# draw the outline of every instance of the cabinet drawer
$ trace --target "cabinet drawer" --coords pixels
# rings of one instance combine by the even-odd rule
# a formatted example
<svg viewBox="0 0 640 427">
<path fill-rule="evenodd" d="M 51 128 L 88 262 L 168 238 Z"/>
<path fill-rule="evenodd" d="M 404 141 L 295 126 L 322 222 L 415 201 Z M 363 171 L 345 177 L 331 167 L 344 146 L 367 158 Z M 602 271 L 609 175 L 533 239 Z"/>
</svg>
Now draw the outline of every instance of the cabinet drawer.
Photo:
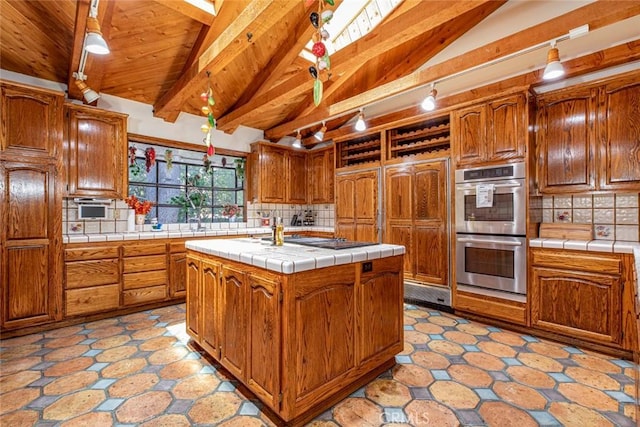
<svg viewBox="0 0 640 427">
<path fill-rule="evenodd" d="M 78 288 L 99 285 L 113 284 L 119 282 L 119 264 L 118 259 L 107 259 L 103 260 L 85 261 L 65 263 L 66 273 L 66 279 L 65 281 L 66 289 Z"/>
<path fill-rule="evenodd" d="M 457 292 L 455 300 L 455 309 L 485 316 L 523 325 L 527 325 L 527 312 L 526 305 L 523 303 L 485 296 L 463 293 L 465 292 Z"/>
<path fill-rule="evenodd" d="M 123 289 L 136 289 L 156 285 L 166 285 L 167 281 L 167 270 L 157 270 L 157 271 L 123 274 Z"/>
<path fill-rule="evenodd" d="M 105 311 L 118 308 L 119 304 L 119 287 L 116 283 L 111 285 L 100 286 L 78 289 L 67 290 L 65 293 L 65 310 L 67 316 L 72 316 L 82 314 Z"/>
<path fill-rule="evenodd" d="M 585 271 L 609 274 L 621 274 L 622 270 L 622 260 L 618 255 L 592 252 L 583 252 L 577 253 L 564 250 L 548 250 L 531 249 L 531 261 L 532 265 L 580 271 Z"/>
<path fill-rule="evenodd" d="M 123 291 L 123 303 L 126 305 L 130 305 L 147 302 L 154 301 L 162 300 L 166 298 L 166 286 L 155 286 L 151 287 L 148 287 L 137 289 Z"/>
<path fill-rule="evenodd" d="M 91 247 L 81 248 L 65 249 L 65 261 L 80 261 L 96 259 L 117 258 L 119 255 L 119 246 L 113 246 L 111 247 Z"/>
<path fill-rule="evenodd" d="M 150 255 L 163 254 L 166 252 L 166 243 L 154 243 L 152 244 L 143 244 L 127 245 L 123 245 L 123 257 L 146 255 Z"/>
<path fill-rule="evenodd" d="M 164 254 L 162 255 L 145 256 L 124 258 L 124 262 L 123 273 L 129 273 L 142 272 L 149 271 L 166 269 L 166 257 Z"/>
<path fill-rule="evenodd" d="M 169 243 L 170 253 L 182 252 L 186 252 L 185 241 L 180 241 L 182 242 L 173 242 Z"/>
</svg>

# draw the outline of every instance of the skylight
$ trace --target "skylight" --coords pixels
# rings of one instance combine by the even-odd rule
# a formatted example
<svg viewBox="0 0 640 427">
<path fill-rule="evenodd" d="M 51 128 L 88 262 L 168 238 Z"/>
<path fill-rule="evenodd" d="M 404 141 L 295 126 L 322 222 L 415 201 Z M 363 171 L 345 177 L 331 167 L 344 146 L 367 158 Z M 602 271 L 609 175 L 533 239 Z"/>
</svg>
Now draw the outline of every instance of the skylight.
<svg viewBox="0 0 640 427">
<path fill-rule="evenodd" d="M 359 39 L 370 32 L 404 0 L 370 0 L 362 1 L 344 0 L 336 9 L 330 22 L 326 23 L 323 28 L 329 32 L 330 36 L 329 41 L 325 43 L 330 56 L 336 52 Z M 315 64 L 316 58 L 311 52 L 313 41 L 310 40 L 305 46 L 300 55 L 309 61 Z"/>
</svg>

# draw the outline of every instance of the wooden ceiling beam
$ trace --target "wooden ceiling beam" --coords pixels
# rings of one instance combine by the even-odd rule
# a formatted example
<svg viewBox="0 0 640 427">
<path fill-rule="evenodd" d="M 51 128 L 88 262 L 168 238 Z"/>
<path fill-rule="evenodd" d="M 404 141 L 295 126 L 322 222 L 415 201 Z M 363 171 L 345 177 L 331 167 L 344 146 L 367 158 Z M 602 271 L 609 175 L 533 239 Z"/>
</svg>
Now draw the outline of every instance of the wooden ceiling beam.
<svg viewBox="0 0 640 427">
<path fill-rule="evenodd" d="M 427 113 L 418 105 L 413 106 L 387 114 L 367 119 L 368 131 L 374 131 L 393 126 L 402 126 L 409 120 L 413 122 L 448 114 L 450 110 L 487 99 L 501 93 L 519 88 L 525 89 L 546 83 L 542 77 L 542 70 L 536 70 L 518 76 L 453 95 L 438 99 L 437 111 Z M 589 73 L 635 61 L 640 60 L 640 39 L 639 39 L 563 62 L 567 78 L 580 76 Z M 325 134 L 327 138 L 338 140 L 355 135 L 354 130 L 349 128 L 340 128 Z"/>
<path fill-rule="evenodd" d="M 522 50 L 534 45 L 548 41 L 566 34 L 570 30 L 588 23 L 590 30 L 595 30 L 633 16 L 640 14 L 640 2 L 615 2 L 599 1 L 585 6 L 563 15 L 524 30 L 463 54 L 444 62 L 416 72 L 394 81 L 333 104 L 329 107 L 330 115 L 338 115 L 343 112 L 382 101 L 390 96 L 397 95 L 417 87 L 422 86 L 452 74 Z"/>
<path fill-rule="evenodd" d="M 448 2 L 444 8 L 441 2 L 416 2 L 407 2 L 406 12 L 398 17 L 378 26 L 375 30 L 356 42 L 344 48 L 332 56 L 332 75 L 338 77 L 352 68 L 387 50 L 392 49 L 406 42 L 433 28 L 485 3 L 487 1 Z M 246 104 L 238 108 L 231 113 L 221 117 L 218 121 L 218 129 L 228 132 L 233 130 L 242 124 L 250 126 L 253 119 L 261 116 L 264 110 L 274 108 L 280 105 L 286 100 L 299 95 L 305 91 L 312 91 L 313 81 L 305 70 L 283 83 L 256 97 Z M 438 7 L 429 7 L 433 3 Z"/>
<path fill-rule="evenodd" d="M 231 109 L 232 110 L 237 106 L 243 105 L 249 102 L 255 97 L 259 96 L 272 87 L 275 82 L 283 75 L 309 41 L 316 30 L 310 23 L 308 19 L 304 19 L 297 23 L 294 33 L 291 37 L 287 38 L 286 44 L 279 46 L 266 69 L 257 75 Z M 305 5 L 305 10 L 304 15 L 307 16 L 312 7 L 316 7 L 316 2 Z M 334 11 L 342 2 L 342 0 L 334 0 Z"/>
<path fill-rule="evenodd" d="M 227 29 L 216 39 L 190 68 L 178 80 L 174 85 L 154 106 L 154 116 L 166 119 L 170 117 L 175 117 L 186 100 L 203 87 L 207 77 L 205 72 L 209 71 L 214 75 L 223 70 L 225 66 L 251 48 L 251 43 L 247 40 L 246 33 L 251 32 L 253 38 L 259 38 L 268 35 L 272 27 L 295 7 L 299 6 L 298 2 L 293 1 L 253 0 Z"/>
<path fill-rule="evenodd" d="M 183 0 L 178 1 L 174 0 L 154 0 L 158 3 L 207 26 L 211 26 L 215 18 L 215 16 Z"/>
</svg>

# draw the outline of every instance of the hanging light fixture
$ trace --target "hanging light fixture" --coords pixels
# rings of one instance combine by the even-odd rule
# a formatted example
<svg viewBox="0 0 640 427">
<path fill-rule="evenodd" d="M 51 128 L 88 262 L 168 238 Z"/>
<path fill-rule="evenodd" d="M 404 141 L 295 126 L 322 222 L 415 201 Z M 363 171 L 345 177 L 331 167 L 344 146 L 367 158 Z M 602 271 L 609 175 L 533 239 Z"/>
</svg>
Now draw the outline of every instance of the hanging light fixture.
<svg viewBox="0 0 640 427">
<path fill-rule="evenodd" d="M 78 79 L 74 82 L 78 88 L 82 93 L 85 100 L 88 104 L 90 104 L 98 100 L 100 96 L 96 91 L 87 86 L 87 84 L 82 80 Z"/>
<path fill-rule="evenodd" d="M 97 19 L 98 7 L 98 0 L 93 0 L 91 6 L 88 19 L 87 17 L 87 30 L 84 47 L 88 52 L 101 55 L 108 54 L 110 53 L 108 46 L 102 35 L 99 23 Z"/>
<path fill-rule="evenodd" d="M 303 148 L 302 142 L 301 139 L 301 134 L 299 129 L 298 128 L 295 141 L 291 145 L 295 148 Z"/>
<path fill-rule="evenodd" d="M 556 42 L 553 41 L 547 55 L 547 64 L 544 70 L 543 75 L 543 80 L 551 80 L 563 76 L 565 73 L 564 67 L 562 65 L 559 58 L 559 51 L 556 46 Z"/>
<path fill-rule="evenodd" d="M 433 111 L 436 107 L 436 100 L 437 92 L 435 89 L 435 82 L 431 84 L 431 89 L 429 93 L 425 98 L 421 104 L 421 107 L 426 111 Z"/>
<path fill-rule="evenodd" d="M 314 135 L 315 138 L 320 141 L 323 141 L 325 134 L 325 133 L 327 130 L 325 123 L 323 120 L 321 129 L 317 132 Z"/>
<path fill-rule="evenodd" d="M 364 116 L 363 109 L 360 109 L 360 112 L 357 121 L 355 125 L 355 130 L 359 131 L 363 131 L 367 129 L 367 128 L 366 124 L 364 120 Z"/>
</svg>

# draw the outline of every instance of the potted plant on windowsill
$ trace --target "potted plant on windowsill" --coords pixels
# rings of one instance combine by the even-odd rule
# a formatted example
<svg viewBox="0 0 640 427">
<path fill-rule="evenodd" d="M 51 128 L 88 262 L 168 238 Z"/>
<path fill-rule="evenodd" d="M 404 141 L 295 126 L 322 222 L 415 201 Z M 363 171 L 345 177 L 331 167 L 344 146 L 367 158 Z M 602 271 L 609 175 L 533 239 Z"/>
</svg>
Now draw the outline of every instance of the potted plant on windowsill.
<svg viewBox="0 0 640 427">
<path fill-rule="evenodd" d="M 125 199 L 125 201 L 131 210 L 133 209 L 135 216 L 135 224 L 141 227 L 145 222 L 146 216 L 150 211 L 153 205 L 152 202 L 147 200 L 143 201 L 139 200 L 135 195 L 131 195 Z"/>
</svg>

